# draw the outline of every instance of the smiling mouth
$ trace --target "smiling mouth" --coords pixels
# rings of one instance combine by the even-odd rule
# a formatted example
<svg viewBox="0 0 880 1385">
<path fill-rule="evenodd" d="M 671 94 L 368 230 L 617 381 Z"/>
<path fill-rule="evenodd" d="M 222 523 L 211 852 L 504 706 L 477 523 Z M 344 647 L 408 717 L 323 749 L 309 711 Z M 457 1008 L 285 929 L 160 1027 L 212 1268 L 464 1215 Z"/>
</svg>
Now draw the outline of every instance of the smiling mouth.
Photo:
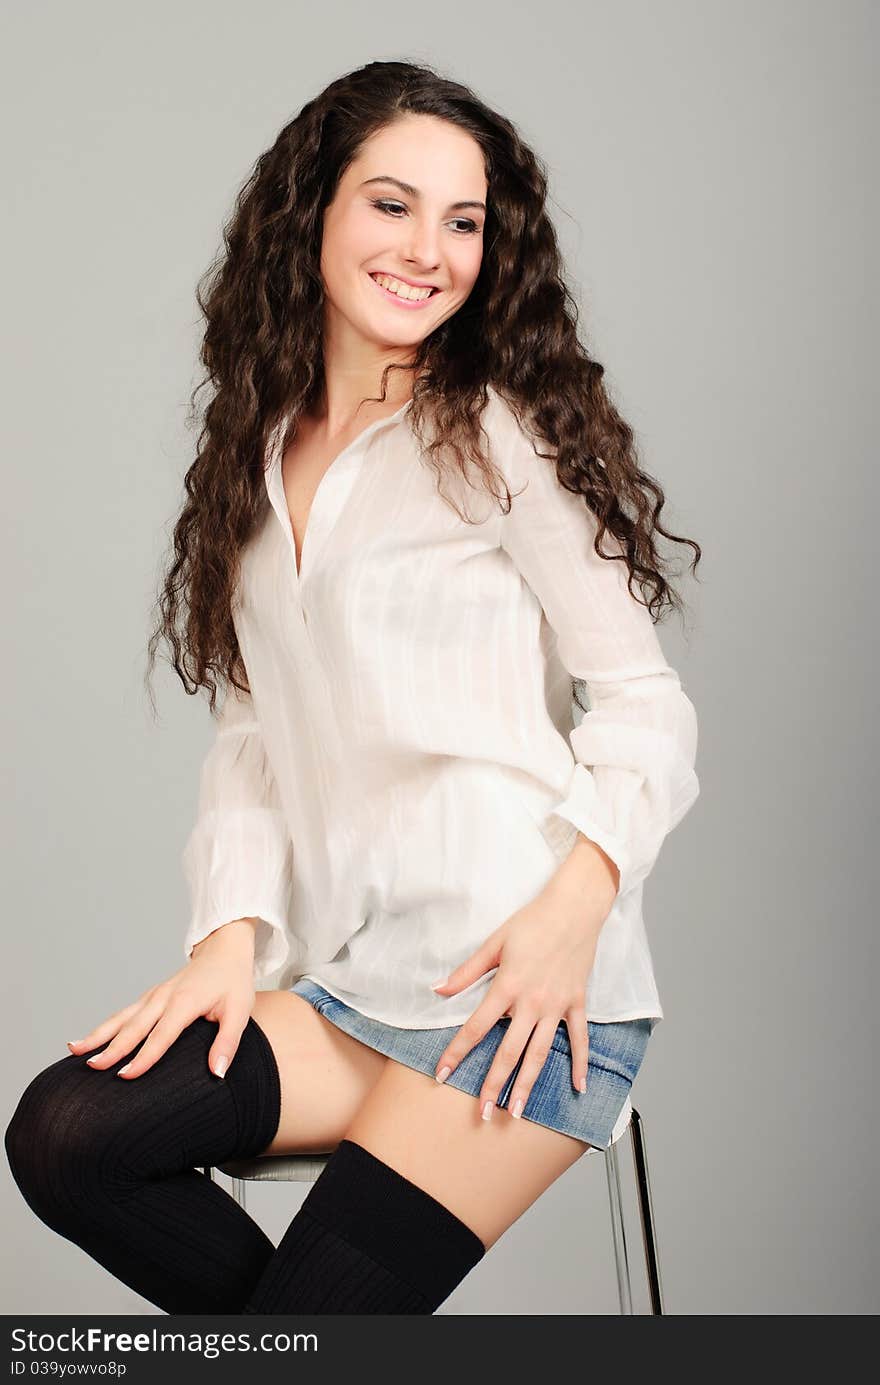
<svg viewBox="0 0 880 1385">
<path fill-rule="evenodd" d="M 417 307 L 421 306 L 435 296 L 441 290 L 431 285 L 428 291 L 418 290 L 413 286 L 407 285 L 390 275 L 370 273 L 369 276 L 379 289 L 388 297 L 407 307 Z M 392 284 L 399 284 L 404 292 L 397 291 L 388 286 Z"/>
</svg>

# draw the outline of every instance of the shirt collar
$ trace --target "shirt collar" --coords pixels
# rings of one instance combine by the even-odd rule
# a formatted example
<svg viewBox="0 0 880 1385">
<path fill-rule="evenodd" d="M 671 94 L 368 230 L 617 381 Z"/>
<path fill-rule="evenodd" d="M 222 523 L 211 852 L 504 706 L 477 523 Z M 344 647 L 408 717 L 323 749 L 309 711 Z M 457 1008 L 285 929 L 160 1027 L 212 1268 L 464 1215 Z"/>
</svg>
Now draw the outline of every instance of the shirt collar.
<svg viewBox="0 0 880 1385">
<path fill-rule="evenodd" d="M 264 467 L 264 479 L 268 492 L 274 471 L 280 470 L 280 464 L 283 453 L 282 443 L 292 412 L 287 409 L 271 433 L 266 448 L 266 463 Z M 389 426 L 399 421 L 411 409 L 412 397 L 391 415 L 375 420 L 366 426 L 358 436 L 342 450 L 347 450 L 355 443 L 360 443 L 374 432 L 385 426 Z"/>
</svg>

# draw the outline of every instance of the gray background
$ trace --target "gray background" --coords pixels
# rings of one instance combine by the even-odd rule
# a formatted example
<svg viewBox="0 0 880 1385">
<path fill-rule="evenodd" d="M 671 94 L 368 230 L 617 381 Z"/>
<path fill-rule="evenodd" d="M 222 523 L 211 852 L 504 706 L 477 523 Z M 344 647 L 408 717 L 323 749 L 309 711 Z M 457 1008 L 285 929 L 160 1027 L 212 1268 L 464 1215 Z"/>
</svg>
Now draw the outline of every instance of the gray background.
<svg viewBox="0 0 880 1385">
<path fill-rule="evenodd" d="M 664 1010 L 636 1088 L 646 1128 L 668 1313 L 832 1314 L 876 1312 L 878 1273 L 874 1087 L 877 878 L 873 675 L 877 490 L 874 463 L 876 281 L 875 96 L 877 6 L 866 3 L 640 3 L 446 4 L 436 11 L 378 0 L 362 11 L 339 5 L 164 3 L 10 6 L 3 63 L 5 228 L 4 559 L 6 569 L 4 1125 L 28 1080 L 101 1020 L 180 966 L 187 904 L 178 858 L 194 812 L 198 767 L 213 733 L 207 710 L 160 667 L 160 723 L 152 722 L 142 685 L 150 606 L 195 441 L 184 426 L 200 331 L 193 286 L 219 246 L 221 224 L 254 160 L 299 107 L 333 77 L 372 58 L 429 59 L 509 115 L 549 165 L 555 216 L 587 340 L 668 499 L 666 525 L 703 543 L 702 583 L 686 582 L 689 620 L 664 624 L 659 635 L 700 715 L 700 800 L 667 843 L 646 890 L 646 914 Z M 453 1314 L 617 1312 L 603 1160 L 582 1159 L 521 1218 L 442 1308 Z M 156 1310 L 31 1215 L 3 1163 L 4 1312 L 153 1314 Z M 277 1241 L 305 1190 L 254 1188 L 248 1207 Z M 638 1227 L 630 1222 L 638 1286 Z"/>
</svg>

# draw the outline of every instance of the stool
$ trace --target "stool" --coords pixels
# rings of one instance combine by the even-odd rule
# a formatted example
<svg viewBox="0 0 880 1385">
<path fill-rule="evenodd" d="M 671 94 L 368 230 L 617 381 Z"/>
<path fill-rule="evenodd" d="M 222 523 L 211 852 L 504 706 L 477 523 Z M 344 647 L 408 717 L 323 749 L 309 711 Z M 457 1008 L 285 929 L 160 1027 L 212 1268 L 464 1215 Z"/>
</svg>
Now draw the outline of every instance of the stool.
<svg viewBox="0 0 880 1385">
<path fill-rule="evenodd" d="M 608 1187 L 613 1240 L 621 1315 L 633 1315 L 630 1271 L 624 1222 L 617 1143 L 629 1130 L 652 1316 L 664 1314 L 653 1210 L 642 1119 L 628 1097 L 615 1128 L 619 1132 L 606 1149 L 589 1148 L 586 1153 L 604 1155 Z M 232 1179 L 232 1196 L 241 1207 L 245 1208 L 245 1183 L 251 1181 L 315 1183 L 331 1156 L 332 1151 L 325 1153 L 267 1156 L 244 1160 L 232 1160 L 216 1166 L 219 1171 Z M 215 1177 L 213 1167 L 204 1167 L 204 1173 L 211 1178 Z"/>
</svg>

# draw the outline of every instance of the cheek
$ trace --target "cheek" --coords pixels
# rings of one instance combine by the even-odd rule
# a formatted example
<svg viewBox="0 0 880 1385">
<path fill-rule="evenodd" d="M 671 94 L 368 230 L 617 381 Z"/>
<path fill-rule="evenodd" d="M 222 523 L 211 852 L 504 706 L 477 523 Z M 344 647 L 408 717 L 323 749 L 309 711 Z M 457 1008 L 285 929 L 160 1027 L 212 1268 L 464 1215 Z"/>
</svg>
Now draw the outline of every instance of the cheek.
<svg viewBox="0 0 880 1385">
<path fill-rule="evenodd" d="M 377 214 L 368 208 L 360 207 L 352 209 L 340 228 L 340 239 L 342 252 L 350 266 L 361 268 L 383 252 L 389 243 L 388 226 L 377 219 Z"/>
<path fill-rule="evenodd" d="M 453 270 L 454 280 L 458 289 L 462 291 L 470 291 L 476 281 L 480 271 L 482 260 L 482 243 L 481 238 L 472 245 L 468 245 L 462 248 L 455 258 Z"/>
<path fill-rule="evenodd" d="M 327 279 L 339 283 L 353 276 L 380 251 L 375 225 L 358 211 L 351 210 L 335 219 L 331 226 L 326 226 L 322 246 L 322 271 Z"/>
</svg>

